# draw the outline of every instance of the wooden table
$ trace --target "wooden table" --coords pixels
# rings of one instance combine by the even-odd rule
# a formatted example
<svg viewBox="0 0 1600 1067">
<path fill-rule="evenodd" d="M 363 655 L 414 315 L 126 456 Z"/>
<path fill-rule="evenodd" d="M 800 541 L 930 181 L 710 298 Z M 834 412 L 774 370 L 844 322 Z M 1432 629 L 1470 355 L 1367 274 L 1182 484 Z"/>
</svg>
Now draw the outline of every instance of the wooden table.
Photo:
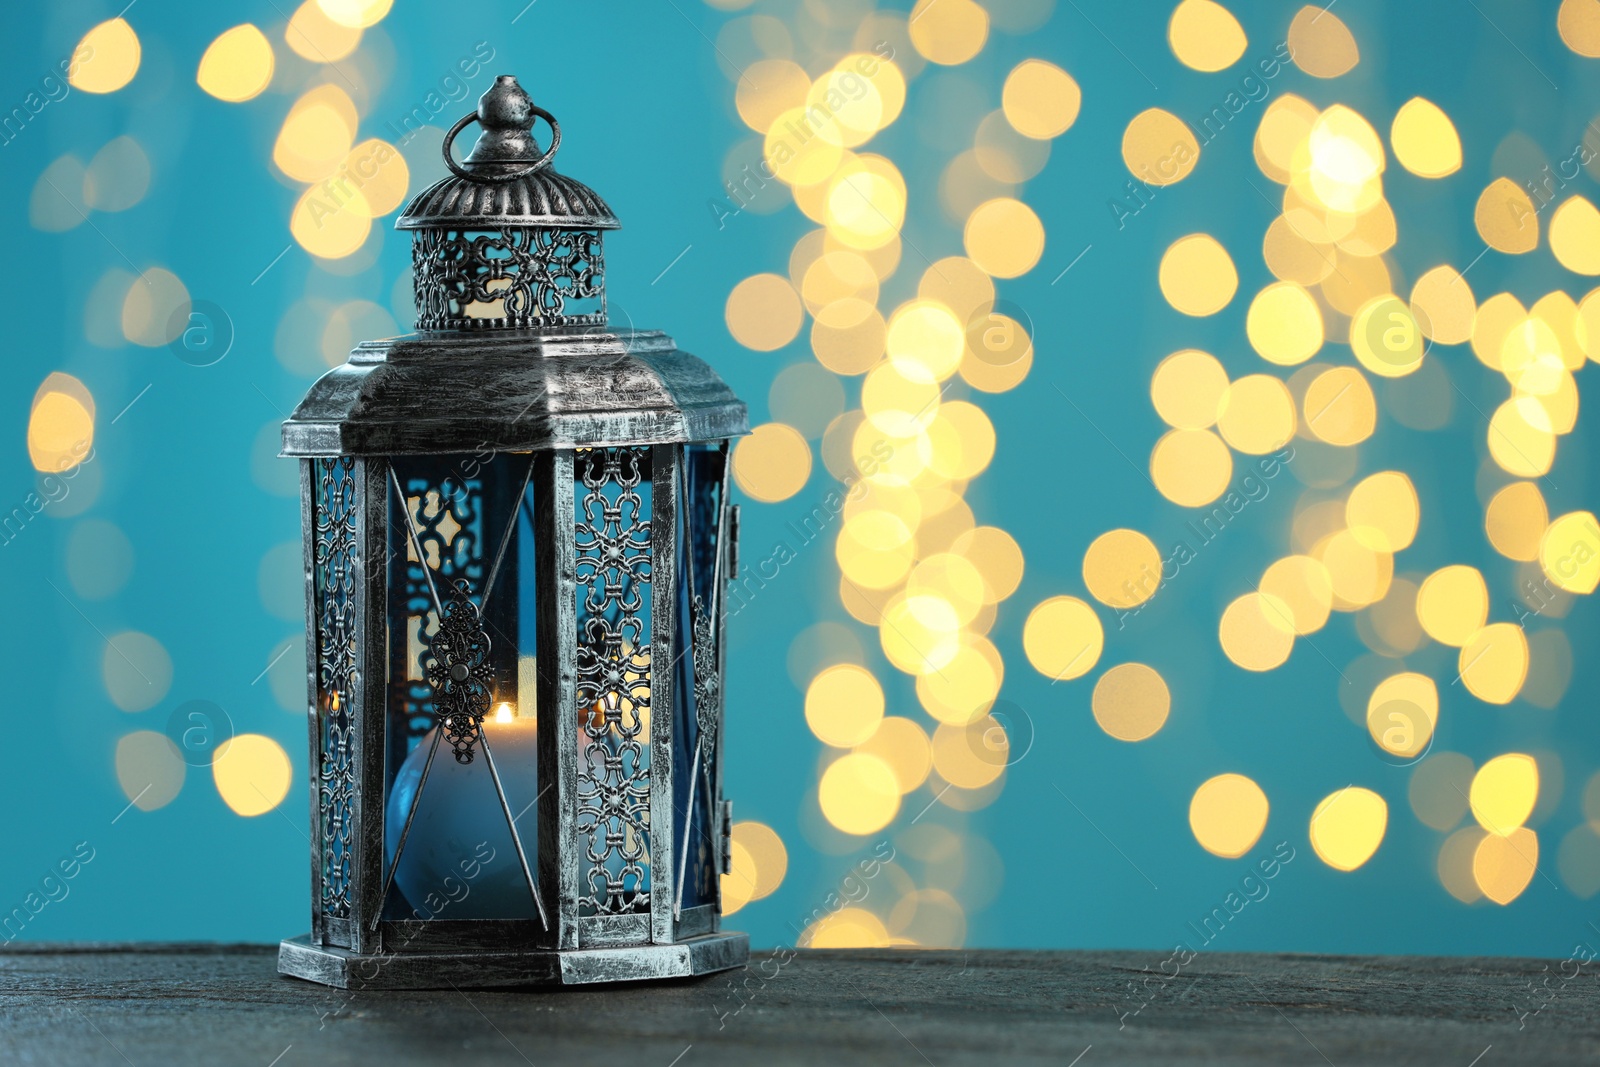
<svg viewBox="0 0 1600 1067">
<path fill-rule="evenodd" d="M 1456 1067 L 1600 1063 L 1600 963 L 1504 959 L 1203 954 L 1181 964 L 1162 952 L 828 951 L 755 955 L 749 971 L 664 985 L 596 987 L 544 992 L 347 993 L 276 975 L 276 946 L 14 944 L 0 952 L 0 1064 L 131 1067 L 467 1064 L 584 1064 L 593 1067 L 698 1067 L 715 1064 L 922 1065 L 1073 1064 L 1436 1064 Z"/>
</svg>

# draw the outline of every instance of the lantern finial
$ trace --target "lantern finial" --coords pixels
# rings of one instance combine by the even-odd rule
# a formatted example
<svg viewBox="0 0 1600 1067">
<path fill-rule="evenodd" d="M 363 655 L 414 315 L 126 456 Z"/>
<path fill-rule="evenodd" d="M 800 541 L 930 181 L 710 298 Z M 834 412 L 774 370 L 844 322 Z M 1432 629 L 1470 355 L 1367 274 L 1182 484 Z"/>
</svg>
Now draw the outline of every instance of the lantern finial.
<svg viewBox="0 0 1600 1067">
<path fill-rule="evenodd" d="M 514 76 L 502 75 L 480 99 L 478 109 L 459 120 L 443 141 L 443 152 L 446 163 L 454 173 L 469 180 L 495 184 L 513 181 L 548 166 L 560 144 L 560 126 L 550 113 L 536 106 Z M 454 137 L 475 120 L 481 125 L 482 131 L 464 166 L 455 163 L 452 149 Z M 536 118 L 543 118 L 550 126 L 552 133 L 550 148 L 542 154 L 531 130 Z"/>
</svg>

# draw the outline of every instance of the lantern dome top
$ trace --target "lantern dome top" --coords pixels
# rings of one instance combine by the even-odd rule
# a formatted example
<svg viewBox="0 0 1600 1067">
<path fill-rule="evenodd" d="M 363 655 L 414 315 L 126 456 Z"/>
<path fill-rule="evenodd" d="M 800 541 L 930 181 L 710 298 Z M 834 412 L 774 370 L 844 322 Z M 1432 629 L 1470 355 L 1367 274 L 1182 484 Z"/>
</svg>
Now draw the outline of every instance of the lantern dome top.
<svg viewBox="0 0 1600 1067">
<path fill-rule="evenodd" d="M 513 76 L 503 74 L 481 98 L 477 110 L 458 121 L 443 140 L 443 155 L 453 174 L 415 196 L 395 224 L 397 229 L 484 230 L 508 227 L 523 227 L 568 230 L 604 230 L 620 228 L 620 222 L 602 198 L 586 184 L 558 173 L 550 166 L 561 141 L 560 126 L 552 115 L 535 104 Z M 451 152 L 454 138 L 475 120 L 483 127 L 477 143 L 463 162 L 458 163 Z M 536 118 L 544 118 L 552 130 L 550 146 L 542 151 L 532 131 Z"/>
</svg>

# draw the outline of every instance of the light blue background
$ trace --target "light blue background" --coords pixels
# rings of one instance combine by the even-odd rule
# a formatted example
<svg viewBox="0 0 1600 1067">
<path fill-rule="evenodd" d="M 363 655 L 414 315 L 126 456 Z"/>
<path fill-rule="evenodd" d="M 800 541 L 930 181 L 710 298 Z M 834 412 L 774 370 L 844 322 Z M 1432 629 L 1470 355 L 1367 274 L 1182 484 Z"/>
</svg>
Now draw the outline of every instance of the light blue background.
<svg viewBox="0 0 1600 1067">
<path fill-rule="evenodd" d="M 1342 615 L 1272 674 L 1249 675 L 1223 658 L 1214 633 L 1220 610 L 1285 549 L 1296 484 L 1288 475 L 1120 634 L 1109 610 L 1106 665 L 1136 658 L 1158 667 L 1173 688 L 1174 715 L 1159 736 L 1134 746 L 1106 738 L 1088 712 L 1091 678 L 1052 686 L 1026 664 L 1019 641 L 1026 610 L 1049 595 L 1080 594 L 1083 548 L 1104 529 L 1130 525 L 1168 546 L 1187 517 L 1135 471 L 1163 429 L 1148 400 L 1149 373 L 1165 354 L 1187 346 L 1215 351 L 1235 375 L 1264 369 L 1242 337 L 1247 296 L 1271 280 L 1257 249 L 1274 210 L 1249 184 L 1274 195 L 1249 154 L 1259 104 L 1208 146 L 1196 172 L 1118 230 L 1107 202 L 1127 180 L 1117 146 L 1129 118 L 1151 105 L 1196 118 L 1221 101 L 1243 72 L 1205 75 L 1180 67 L 1164 40 L 1169 4 L 1080 2 L 1024 38 L 999 33 L 957 76 L 931 69 L 913 83 L 906 115 L 872 144 L 897 162 L 911 185 L 906 255 L 884 302 L 910 295 L 927 256 L 960 254 L 960 234 L 940 218 L 934 179 L 950 151 L 925 144 L 921 132 L 968 123 L 997 106 L 1004 72 L 1029 55 L 1065 66 L 1084 88 L 1083 114 L 1024 193 L 1049 234 L 1040 266 L 999 291 L 1033 319 L 1037 361 L 1025 387 L 981 400 L 999 430 L 995 462 L 967 494 L 980 520 L 1012 531 L 1027 557 L 1027 577 L 993 630 L 1008 667 L 1004 696 L 1026 710 L 1036 737 L 993 806 L 968 816 L 928 815 L 991 843 L 1004 868 L 998 897 L 970 916 L 969 945 L 1169 947 L 1238 884 L 1246 865 L 1203 853 L 1187 828 L 1187 802 L 1200 781 L 1228 769 L 1255 777 L 1273 802 L 1271 821 L 1252 859 L 1287 839 L 1299 856 L 1216 943 L 1219 949 L 1568 955 L 1598 911 L 1563 887 L 1553 868 L 1559 838 L 1582 819 L 1578 796 L 1596 764 L 1596 607 L 1580 599 L 1564 622 L 1578 662 L 1561 708 L 1488 707 L 1452 686 L 1453 650 L 1429 647 L 1408 661 L 1441 681 L 1440 746 L 1483 760 L 1504 751 L 1555 750 L 1565 765 L 1565 790 L 1540 820 L 1541 872 L 1512 907 L 1457 904 L 1433 873 L 1440 835 L 1417 822 L 1405 798 L 1408 772 L 1383 763 L 1337 703 L 1341 668 L 1366 650 Z M 204 698 L 225 706 L 238 728 L 278 738 L 305 773 L 304 727 L 256 678 L 297 624 L 268 612 L 257 584 L 263 556 L 298 535 L 296 500 L 260 488 L 258 434 L 292 407 L 308 383 L 273 356 L 284 309 L 306 293 L 384 304 L 409 260 L 405 239 L 387 234 L 377 269 L 346 279 L 318 270 L 298 245 L 252 285 L 288 242 L 287 219 L 298 192 L 270 174 L 271 145 L 292 96 L 275 90 L 241 106 L 210 99 L 193 84 L 197 59 L 219 31 L 252 20 L 280 42 L 283 17 L 274 3 L 142 0 L 127 15 L 143 41 L 143 67 L 126 90 L 54 102 L 0 153 L 6 331 L 0 504 L 8 509 L 36 486 L 24 440 L 33 390 L 54 369 L 81 377 L 99 404 L 91 507 L 50 509 L 0 553 L 13 608 L 5 617 L 9 703 L 0 755 L 0 909 L 10 910 L 77 841 L 91 841 L 97 857 L 26 930 L 27 939 L 275 939 L 307 928 L 307 811 L 298 784 L 278 812 L 243 820 L 224 807 L 203 767 L 166 808 L 128 812 L 112 766 L 116 740 L 131 729 L 160 729 L 177 703 Z M 785 270 L 789 248 L 811 225 L 795 210 L 716 221 L 722 158 L 747 133 L 711 43 L 728 15 L 693 0 L 640 0 L 610 5 L 540 0 L 513 25 L 519 2 L 467 6 L 400 1 L 381 29 L 392 44 L 392 73 L 363 119 L 361 136 L 380 136 L 483 39 L 497 50 L 489 73 L 514 72 L 564 124 L 560 169 L 597 187 L 626 225 L 608 244 L 612 304 L 711 361 L 765 422 L 768 386 L 781 367 L 809 358 L 804 338 L 770 355 L 739 349 L 722 323 L 726 293 L 748 274 Z M 1425 183 L 1391 164 L 1384 185 L 1398 217 L 1404 283 L 1441 261 L 1464 267 L 1482 248 L 1470 218 L 1498 145 L 1516 130 L 1531 149 L 1501 154 L 1520 178 L 1571 153 L 1600 104 L 1600 73 L 1556 38 L 1555 3 L 1344 0 L 1336 9 L 1361 42 L 1361 66 L 1333 83 L 1286 70 L 1271 88 L 1356 107 L 1383 133 L 1399 104 L 1420 93 L 1456 119 L 1467 162 L 1451 179 Z M 759 945 L 785 943 L 858 857 L 813 849 L 799 827 L 814 793 L 821 747 L 808 732 L 784 654 L 802 625 L 829 618 L 854 626 L 897 712 L 919 717 L 911 682 L 881 661 L 874 633 L 843 616 L 829 542 L 817 542 L 743 613 L 732 635 L 727 776 L 737 815 L 769 822 L 790 846 L 790 872 L 780 891 L 736 916 Z M 1385 417 L 1360 457 L 1362 472 L 1401 466 L 1419 487 L 1423 526 L 1399 570 L 1473 562 L 1491 582 L 1492 619 L 1513 619 L 1512 567 L 1485 544 L 1475 479 L 1484 451 L 1482 418 L 1458 398 L 1447 430 L 1419 435 Z M 195 369 L 163 349 L 91 347 L 82 327 L 88 290 L 108 268 L 165 266 L 232 318 L 238 340 L 220 365 Z M 55 235 L 29 227 L 27 203 L 41 170 L 67 151 L 83 159 L 122 132 L 138 138 L 153 162 L 152 190 L 137 207 Z M 0 34 L 0 107 L 10 109 L 113 3 L 7 4 Z M 1155 266 L 1171 240 L 1204 229 L 1234 252 L 1241 294 L 1218 316 L 1187 320 L 1160 300 Z M 1311 854 L 1305 824 L 1318 799 L 1353 782 L 1389 800 L 1389 832 L 1376 856 L 1355 874 L 1334 873 Z M 169 698 L 140 714 L 117 711 L 100 682 L 103 636 L 126 628 L 156 635 L 175 663 Z M 63 554 L 70 530 L 87 517 L 114 520 L 135 546 L 132 579 L 112 600 L 68 603 Z M 1528 304 L 1552 289 L 1589 291 L 1542 250 L 1525 258 L 1487 254 L 1469 276 L 1478 299 L 1507 288 Z M 1593 440 L 1586 415 L 1562 445 L 1546 491 L 1553 513 L 1595 506 L 1587 478 Z M 785 503 L 745 507 L 745 553 L 755 559 L 833 484 L 819 462 L 806 489 Z M 1296 4 L 1231 0 L 1258 58 L 1282 40 Z M 1506 388 L 1463 347 L 1435 351 L 1463 391 L 1490 412 Z M 969 115 L 940 113 L 951 77 L 973 77 L 986 93 Z M 892 835 L 928 801 L 927 789 L 910 796 Z M 1065 389 L 1111 440 L 1066 405 L 1052 385 Z M 1089 245 L 1091 252 L 1056 285 L 1050 280 Z M 1571 190 L 1595 195 L 1587 174 Z"/>
</svg>

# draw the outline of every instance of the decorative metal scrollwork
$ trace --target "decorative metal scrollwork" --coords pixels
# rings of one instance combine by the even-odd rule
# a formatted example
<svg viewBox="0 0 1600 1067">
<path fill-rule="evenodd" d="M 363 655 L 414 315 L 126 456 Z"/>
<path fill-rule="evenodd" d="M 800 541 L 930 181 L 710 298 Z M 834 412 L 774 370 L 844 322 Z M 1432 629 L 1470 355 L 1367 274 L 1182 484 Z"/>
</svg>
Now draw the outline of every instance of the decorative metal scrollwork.
<svg viewBox="0 0 1600 1067">
<path fill-rule="evenodd" d="M 450 599 L 445 602 L 438 629 L 429 642 L 430 659 L 426 675 L 435 695 L 435 714 L 459 764 L 472 763 L 480 728 L 490 709 L 494 673 L 490 658 L 491 643 L 477 608 L 469 598 L 470 587 L 463 580 L 454 585 Z"/>
<path fill-rule="evenodd" d="M 394 758 L 404 759 L 406 739 L 422 738 L 438 721 L 433 689 L 428 683 L 422 658 L 437 624 L 430 573 L 436 574 L 445 584 L 463 580 L 480 589 L 486 578 L 485 545 L 484 482 L 482 466 L 450 461 L 446 456 L 436 463 L 408 460 L 405 474 L 396 473 L 405 491 L 396 491 L 398 523 L 415 535 L 398 561 L 400 572 L 392 581 L 403 582 L 406 627 L 391 639 L 391 702 L 406 725 Z"/>
<path fill-rule="evenodd" d="M 357 520 L 355 462 L 351 457 L 315 460 L 313 570 L 316 621 L 315 640 L 319 702 L 320 754 L 318 772 L 318 822 L 321 840 L 321 901 L 324 914 L 333 918 L 349 918 L 351 906 L 352 842 L 356 774 L 351 699 L 355 676 L 356 637 L 357 551 Z"/>
<path fill-rule="evenodd" d="M 420 229 L 414 233 L 413 260 L 418 329 L 426 330 L 601 325 L 605 323 L 604 278 L 602 243 L 599 231 L 510 227 L 484 233 Z M 472 305 L 497 305 L 503 310 L 500 315 L 473 315 Z M 571 310 L 569 302 L 594 301 L 595 310 Z"/>
<path fill-rule="evenodd" d="M 582 914 L 621 914 L 648 910 L 650 897 L 648 876 L 650 787 L 648 720 L 650 709 L 650 645 L 643 617 L 644 591 L 651 579 L 651 522 L 641 491 L 648 449 L 583 449 L 577 456 L 577 473 L 582 487 L 574 541 L 578 603 L 577 692 L 581 728 L 577 791 L 577 832 L 586 852 L 585 894 L 579 901 Z"/>
<path fill-rule="evenodd" d="M 707 748 L 713 750 L 721 711 L 720 673 L 718 669 L 715 639 L 715 621 L 700 596 L 695 596 L 692 600 L 694 692 L 696 718 L 700 737 Z"/>
</svg>

